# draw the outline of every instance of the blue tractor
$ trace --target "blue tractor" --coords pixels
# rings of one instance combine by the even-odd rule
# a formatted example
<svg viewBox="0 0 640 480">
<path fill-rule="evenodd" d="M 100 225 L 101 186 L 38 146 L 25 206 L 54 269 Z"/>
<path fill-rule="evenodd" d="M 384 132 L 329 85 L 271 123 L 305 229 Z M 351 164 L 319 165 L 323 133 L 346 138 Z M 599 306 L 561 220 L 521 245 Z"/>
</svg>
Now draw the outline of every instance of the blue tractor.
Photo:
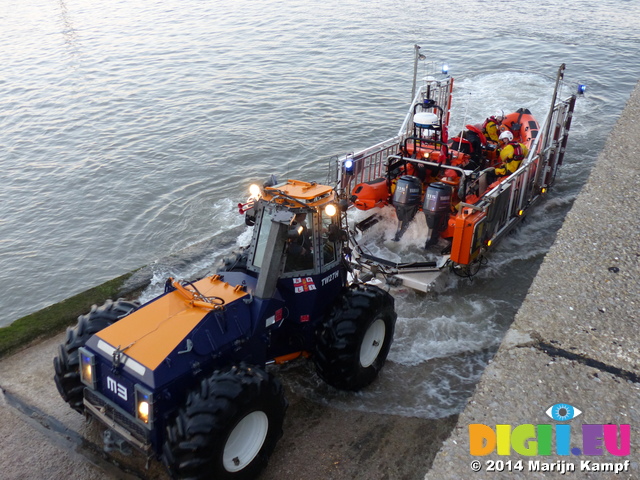
<svg viewBox="0 0 640 480">
<path fill-rule="evenodd" d="M 290 180 L 283 183 L 259 187 L 244 208 L 246 223 L 254 226 L 251 244 L 226 262 L 217 274 L 191 282 L 168 279 L 163 294 L 141 306 L 136 301 L 110 301 L 79 317 L 76 327 L 67 329 L 66 339 L 54 361 L 56 385 L 63 399 L 79 412 L 96 418 L 107 427 L 105 438 L 116 439 L 162 461 L 174 478 L 215 479 L 254 479 L 265 466 L 281 435 L 287 403 L 280 383 L 265 367 L 303 356 L 313 359 L 318 375 L 335 388 L 356 391 L 374 382 L 386 359 L 392 341 L 396 318 L 393 297 L 375 286 L 348 282 L 348 266 L 342 249 L 347 238 L 336 192 L 329 186 Z"/>
</svg>

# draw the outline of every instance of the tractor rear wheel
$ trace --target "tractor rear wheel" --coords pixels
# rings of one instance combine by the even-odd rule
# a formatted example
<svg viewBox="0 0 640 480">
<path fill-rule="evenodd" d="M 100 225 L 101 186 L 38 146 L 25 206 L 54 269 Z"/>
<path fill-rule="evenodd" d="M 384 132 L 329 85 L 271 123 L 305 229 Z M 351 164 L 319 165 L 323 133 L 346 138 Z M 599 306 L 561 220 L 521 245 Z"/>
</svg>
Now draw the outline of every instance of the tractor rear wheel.
<svg viewBox="0 0 640 480">
<path fill-rule="evenodd" d="M 327 319 L 316 333 L 316 351 L 314 357 L 317 371 L 320 377 L 329 384 L 339 389 L 355 391 L 364 388 L 374 381 L 385 362 L 391 345 L 397 316 L 394 309 L 394 301 L 392 296 L 377 287 L 368 285 L 353 285 L 338 298 Z"/>
<path fill-rule="evenodd" d="M 282 429 L 287 403 L 280 382 L 262 369 L 242 364 L 225 371 L 217 371 L 211 376 L 203 380 L 198 388 L 191 392 L 175 418 L 169 425 L 163 450 L 163 461 L 176 478 L 202 479 L 253 479 L 263 469 L 282 434 Z"/>
<path fill-rule="evenodd" d="M 223 266 L 217 271 L 222 272 L 247 272 L 248 253 L 242 248 L 241 251 L 236 253 L 232 256 L 224 259 L 223 262 Z"/>
<path fill-rule="evenodd" d="M 121 299 L 115 302 L 109 300 L 99 307 L 94 305 L 89 313 L 79 316 L 76 327 L 67 327 L 65 343 L 59 345 L 58 354 L 53 360 L 55 373 L 54 378 L 56 385 L 61 396 L 72 408 L 80 413 L 84 413 L 83 396 L 84 385 L 80 378 L 78 349 L 86 344 L 89 338 L 94 334 L 114 323 L 135 310 L 139 307 L 139 303 L 127 301 Z"/>
</svg>

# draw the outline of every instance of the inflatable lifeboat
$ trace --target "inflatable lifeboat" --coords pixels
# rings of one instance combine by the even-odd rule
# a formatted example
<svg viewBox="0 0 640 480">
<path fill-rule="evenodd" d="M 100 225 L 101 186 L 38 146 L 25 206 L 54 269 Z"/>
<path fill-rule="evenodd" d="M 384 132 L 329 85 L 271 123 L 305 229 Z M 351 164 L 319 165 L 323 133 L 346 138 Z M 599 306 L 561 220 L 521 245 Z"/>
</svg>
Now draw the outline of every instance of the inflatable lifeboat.
<svg viewBox="0 0 640 480">
<path fill-rule="evenodd" d="M 462 172 L 480 172 L 500 165 L 499 146 L 488 140 L 479 125 L 466 125 L 465 129 L 447 142 L 446 129 L 442 128 L 443 110 L 433 103 L 428 103 L 428 108 L 418 103 L 413 110 L 422 107 L 426 109 L 413 114 L 414 133 L 400 141 L 397 156 L 390 159 L 386 169 L 386 176 L 357 184 L 351 192 L 350 200 L 357 209 L 366 210 L 391 204 L 395 208 L 398 224 L 394 240 L 400 239 L 417 213 L 422 210 L 426 216 L 428 229 L 425 247 L 436 244 L 439 237 L 451 239 L 456 231 L 452 219 L 458 212 L 460 203 L 477 203 L 486 189 L 461 189 Z M 528 109 L 523 108 L 505 115 L 500 128 L 513 134 L 513 141 L 521 143 L 530 151 L 539 131 L 539 124 Z M 496 186 L 502 180 L 494 178 L 490 185 Z"/>
<path fill-rule="evenodd" d="M 449 139 L 448 127 L 453 79 L 428 80 L 416 96 L 398 136 L 350 156 L 348 161 L 343 157 L 338 178 L 338 188 L 342 188 L 353 207 L 362 210 L 393 208 L 398 222 L 393 240 L 399 241 L 417 215 L 424 215 L 427 230 L 423 232 L 425 258 L 437 258 L 436 265 L 424 268 L 442 270 L 446 264 L 468 276 L 479 263 L 482 257 L 507 232 L 522 219 L 527 211 L 549 187 L 562 160 L 564 149 L 552 148 L 553 145 L 566 145 L 576 94 L 557 103 L 558 84 L 563 75 L 560 70 L 551 106 L 543 128 L 528 108 L 521 108 L 502 116 L 499 128 L 501 133 L 509 132 L 510 142 L 493 142 L 483 128 L 483 123 L 469 124 Z M 398 277 L 404 267 L 417 271 L 415 262 L 408 267 L 366 254 L 355 241 L 354 252 L 362 251 L 361 259 L 374 263 L 377 269 Z M 509 153 L 508 144 L 518 153 L 517 165 L 504 168 L 501 152 Z M 375 222 L 376 213 L 356 224 L 356 230 L 364 233 Z M 553 129 L 545 125 L 557 125 Z"/>
</svg>

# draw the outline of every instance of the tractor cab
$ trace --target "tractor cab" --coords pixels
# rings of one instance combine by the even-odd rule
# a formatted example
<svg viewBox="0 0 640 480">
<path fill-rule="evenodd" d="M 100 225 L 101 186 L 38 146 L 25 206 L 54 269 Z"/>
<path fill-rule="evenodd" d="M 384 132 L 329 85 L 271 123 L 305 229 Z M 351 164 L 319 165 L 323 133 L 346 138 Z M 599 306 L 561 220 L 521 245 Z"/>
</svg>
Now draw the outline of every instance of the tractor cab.
<svg viewBox="0 0 640 480">
<path fill-rule="evenodd" d="M 341 216 L 336 192 L 329 186 L 293 180 L 282 183 L 252 189 L 253 197 L 244 209 L 248 224 L 254 224 L 254 230 L 246 258 L 246 272 L 258 278 L 253 294 L 257 298 L 272 302 L 270 310 L 275 311 L 274 322 L 286 321 L 290 328 L 281 333 L 277 325 L 270 329 L 271 340 L 269 357 L 274 358 L 291 350 L 290 339 L 295 338 L 307 345 L 311 342 L 315 323 L 324 318 L 347 281 L 346 268 L 342 258 L 342 247 L 347 235 L 341 228 Z M 285 306 L 281 311 L 279 305 Z"/>
<path fill-rule="evenodd" d="M 263 269 L 268 248 L 269 233 L 276 223 L 284 223 L 283 234 L 282 257 L 279 262 L 280 278 L 290 278 L 322 274 L 333 269 L 340 263 L 342 247 L 339 210 L 335 191 L 328 186 L 293 180 L 284 183 L 262 188 L 253 203 L 253 208 L 245 214 L 254 219 L 255 227 L 248 255 L 247 269 L 258 273 Z"/>
</svg>

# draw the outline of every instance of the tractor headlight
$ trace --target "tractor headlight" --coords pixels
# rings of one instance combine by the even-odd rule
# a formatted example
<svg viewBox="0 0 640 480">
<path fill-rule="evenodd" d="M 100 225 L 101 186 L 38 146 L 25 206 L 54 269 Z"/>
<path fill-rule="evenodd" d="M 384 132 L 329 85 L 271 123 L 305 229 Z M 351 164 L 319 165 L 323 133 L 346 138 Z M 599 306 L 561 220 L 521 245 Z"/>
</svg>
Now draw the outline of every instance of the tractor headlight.
<svg viewBox="0 0 640 480">
<path fill-rule="evenodd" d="M 148 423 L 149 417 L 149 404 L 148 402 L 143 400 L 139 403 L 138 408 L 138 413 L 139 417 L 144 423 Z"/>
<path fill-rule="evenodd" d="M 80 376 L 82 383 L 95 390 L 96 383 L 95 360 L 95 355 L 90 352 L 82 347 L 78 351 L 79 356 L 80 370 Z"/>
<path fill-rule="evenodd" d="M 136 418 L 142 423 L 150 428 L 153 423 L 153 394 L 141 386 L 139 385 L 135 385 L 135 396 Z"/>
<path fill-rule="evenodd" d="M 337 209 L 335 205 L 333 204 L 328 204 L 325 208 L 325 212 L 328 216 L 332 217 L 333 216 L 337 213 Z"/>
<path fill-rule="evenodd" d="M 262 193 L 260 186 L 256 184 L 252 184 L 249 188 L 250 198 L 253 199 L 257 199 L 261 197 Z"/>
</svg>

